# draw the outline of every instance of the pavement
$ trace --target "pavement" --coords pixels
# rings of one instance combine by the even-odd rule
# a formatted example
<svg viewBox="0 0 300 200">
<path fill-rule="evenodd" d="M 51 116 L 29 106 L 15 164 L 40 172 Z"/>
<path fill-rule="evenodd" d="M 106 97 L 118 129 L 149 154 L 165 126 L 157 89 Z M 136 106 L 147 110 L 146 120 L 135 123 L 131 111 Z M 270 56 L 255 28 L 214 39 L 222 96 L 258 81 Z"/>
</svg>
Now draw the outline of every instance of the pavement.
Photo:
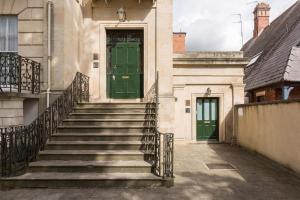
<svg viewBox="0 0 300 200">
<path fill-rule="evenodd" d="M 163 187 L 155 188 L 130 189 L 126 188 L 94 189 L 17 189 L 5 191 L 0 191 L 0 199 L 3 200 L 90 200 L 108 199 L 135 200 L 165 200 L 169 199 L 188 200 L 216 200 L 214 199 L 226 200 L 300 200 L 300 176 L 277 164 L 257 154 L 245 150 L 241 148 L 223 144 L 195 144 L 176 142 L 175 147 L 175 185 L 170 188 Z M 216 169 L 208 169 L 211 165 L 215 165 Z"/>
</svg>

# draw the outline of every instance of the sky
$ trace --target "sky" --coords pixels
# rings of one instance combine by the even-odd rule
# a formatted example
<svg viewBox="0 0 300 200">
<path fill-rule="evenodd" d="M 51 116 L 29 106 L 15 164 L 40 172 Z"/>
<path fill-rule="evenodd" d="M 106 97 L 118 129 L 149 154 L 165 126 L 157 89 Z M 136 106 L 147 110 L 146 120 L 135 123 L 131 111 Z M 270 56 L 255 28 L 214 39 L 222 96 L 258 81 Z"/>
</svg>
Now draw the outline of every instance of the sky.
<svg viewBox="0 0 300 200">
<path fill-rule="evenodd" d="M 244 42 L 246 42 L 253 36 L 253 11 L 258 1 L 250 0 L 174 0 L 174 17 L 173 21 L 174 32 L 182 31 L 187 33 L 187 51 L 233 51 L 240 50 L 242 45 L 241 23 L 236 23 L 240 21 L 240 17 L 236 14 L 242 14 Z M 269 0 L 267 1 L 262 1 L 269 3 L 271 7 L 271 21 L 275 19 L 283 12 L 295 3 L 298 0 Z"/>
</svg>

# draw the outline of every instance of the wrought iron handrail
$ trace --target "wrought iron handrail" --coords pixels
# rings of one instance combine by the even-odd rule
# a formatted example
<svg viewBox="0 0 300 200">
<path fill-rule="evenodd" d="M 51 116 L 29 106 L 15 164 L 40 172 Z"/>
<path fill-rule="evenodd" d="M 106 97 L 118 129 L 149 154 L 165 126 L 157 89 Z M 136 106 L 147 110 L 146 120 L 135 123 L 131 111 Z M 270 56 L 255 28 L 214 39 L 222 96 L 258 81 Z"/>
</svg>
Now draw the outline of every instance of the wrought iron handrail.
<svg viewBox="0 0 300 200">
<path fill-rule="evenodd" d="M 40 63 L 34 61 L 27 58 L 21 56 L 16 53 L 12 52 L 0 52 L 0 93 L 25 93 L 40 94 Z"/>
<path fill-rule="evenodd" d="M 154 124 L 153 132 L 156 138 L 154 138 L 155 142 L 155 146 L 153 160 L 153 172 L 159 176 L 166 178 L 174 178 L 174 133 L 163 133 L 158 130 L 158 118 L 159 98 L 158 94 L 159 88 L 159 78 L 158 80 L 159 73 L 156 74 L 155 82 L 145 97 L 145 99 L 148 103 L 148 109 L 147 114 L 152 115 L 154 114 L 155 117 L 148 117 L 153 120 L 153 122 L 150 127 L 153 127 Z"/>
<path fill-rule="evenodd" d="M 57 130 L 69 113 L 72 112 L 76 103 L 86 101 L 84 102 L 89 102 L 89 78 L 81 73 L 77 73 L 73 81 L 69 87 L 34 121 L 30 125 L 17 127 L 3 128 L 0 129 L 1 137 L 1 152 L 0 156 L 1 162 L 1 176 L 14 176 L 25 172 L 25 170 L 30 162 L 35 160 L 39 152 L 44 150 L 45 145 L 47 141 Z"/>
</svg>

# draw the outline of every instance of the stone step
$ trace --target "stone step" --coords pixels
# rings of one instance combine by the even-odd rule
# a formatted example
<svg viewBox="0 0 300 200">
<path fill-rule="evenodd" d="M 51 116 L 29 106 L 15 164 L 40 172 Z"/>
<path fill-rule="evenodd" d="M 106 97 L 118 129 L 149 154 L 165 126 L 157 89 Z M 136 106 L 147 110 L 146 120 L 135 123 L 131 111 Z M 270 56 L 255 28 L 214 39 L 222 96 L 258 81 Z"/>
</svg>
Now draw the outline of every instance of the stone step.
<svg viewBox="0 0 300 200">
<path fill-rule="evenodd" d="M 143 120 L 133 119 L 67 119 L 63 121 L 63 125 L 66 126 L 71 126 L 75 125 L 82 126 L 146 126 L 154 122 L 153 120 L 149 120 L 141 119 Z"/>
<path fill-rule="evenodd" d="M 44 150 L 46 151 L 41 151 L 39 154 L 38 160 L 72 160 L 93 161 L 114 161 L 118 160 L 129 161 L 135 161 L 137 160 L 142 161 L 146 159 L 148 157 L 152 155 L 151 153 L 145 153 L 141 151 L 137 150 Z"/>
<path fill-rule="evenodd" d="M 146 109 L 144 108 L 111 108 L 107 107 L 101 108 L 92 108 L 94 107 L 88 108 L 82 108 L 76 107 L 74 110 L 75 113 L 146 113 Z"/>
<path fill-rule="evenodd" d="M 154 136 L 153 134 L 139 133 L 56 133 L 58 134 L 54 134 L 51 138 L 51 141 L 142 141 L 146 139 Z"/>
<path fill-rule="evenodd" d="M 150 108 L 154 106 L 148 103 L 79 103 L 75 106 L 78 108 L 147 108 L 149 107 Z"/>
<path fill-rule="evenodd" d="M 44 149 L 49 150 L 141 150 L 146 149 L 146 147 L 152 146 L 155 144 L 150 142 L 134 141 L 49 141 Z"/>
<path fill-rule="evenodd" d="M 83 161 L 73 160 L 69 161 L 53 160 L 48 161 L 38 161 L 30 163 L 29 167 L 28 172 L 61 172 L 70 173 L 74 172 L 83 173 L 94 173 L 92 172 L 101 173 L 151 173 L 151 164 L 144 161 Z"/>
<path fill-rule="evenodd" d="M 154 128 L 154 126 L 150 127 L 138 126 L 77 126 L 71 125 L 73 126 L 61 126 L 58 128 L 58 132 L 61 133 L 105 133 L 149 133 L 151 128 Z"/>
<path fill-rule="evenodd" d="M 44 172 L 39 173 L 27 173 L 21 176 L 6 178 L 1 178 L 0 185 L 1 183 L 1 188 L 92 188 L 115 187 L 132 187 L 136 188 L 161 186 L 165 183 L 163 179 L 154 175 L 150 173 L 72 173 Z"/>
<path fill-rule="evenodd" d="M 154 114 L 150 115 L 151 114 L 139 113 L 71 113 L 68 118 L 71 119 L 137 119 L 141 120 L 143 119 L 152 118 L 150 117 L 155 115 Z"/>
</svg>

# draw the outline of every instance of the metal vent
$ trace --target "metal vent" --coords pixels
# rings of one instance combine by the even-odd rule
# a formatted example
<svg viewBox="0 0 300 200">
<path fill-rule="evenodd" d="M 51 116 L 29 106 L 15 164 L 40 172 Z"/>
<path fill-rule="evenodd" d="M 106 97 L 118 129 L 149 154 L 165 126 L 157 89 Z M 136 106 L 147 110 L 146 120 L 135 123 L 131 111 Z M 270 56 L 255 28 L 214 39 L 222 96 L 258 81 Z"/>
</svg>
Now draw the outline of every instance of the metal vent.
<svg viewBox="0 0 300 200">
<path fill-rule="evenodd" d="M 236 168 L 230 164 L 228 163 L 205 163 L 206 167 L 210 170 L 236 170 Z"/>
</svg>

